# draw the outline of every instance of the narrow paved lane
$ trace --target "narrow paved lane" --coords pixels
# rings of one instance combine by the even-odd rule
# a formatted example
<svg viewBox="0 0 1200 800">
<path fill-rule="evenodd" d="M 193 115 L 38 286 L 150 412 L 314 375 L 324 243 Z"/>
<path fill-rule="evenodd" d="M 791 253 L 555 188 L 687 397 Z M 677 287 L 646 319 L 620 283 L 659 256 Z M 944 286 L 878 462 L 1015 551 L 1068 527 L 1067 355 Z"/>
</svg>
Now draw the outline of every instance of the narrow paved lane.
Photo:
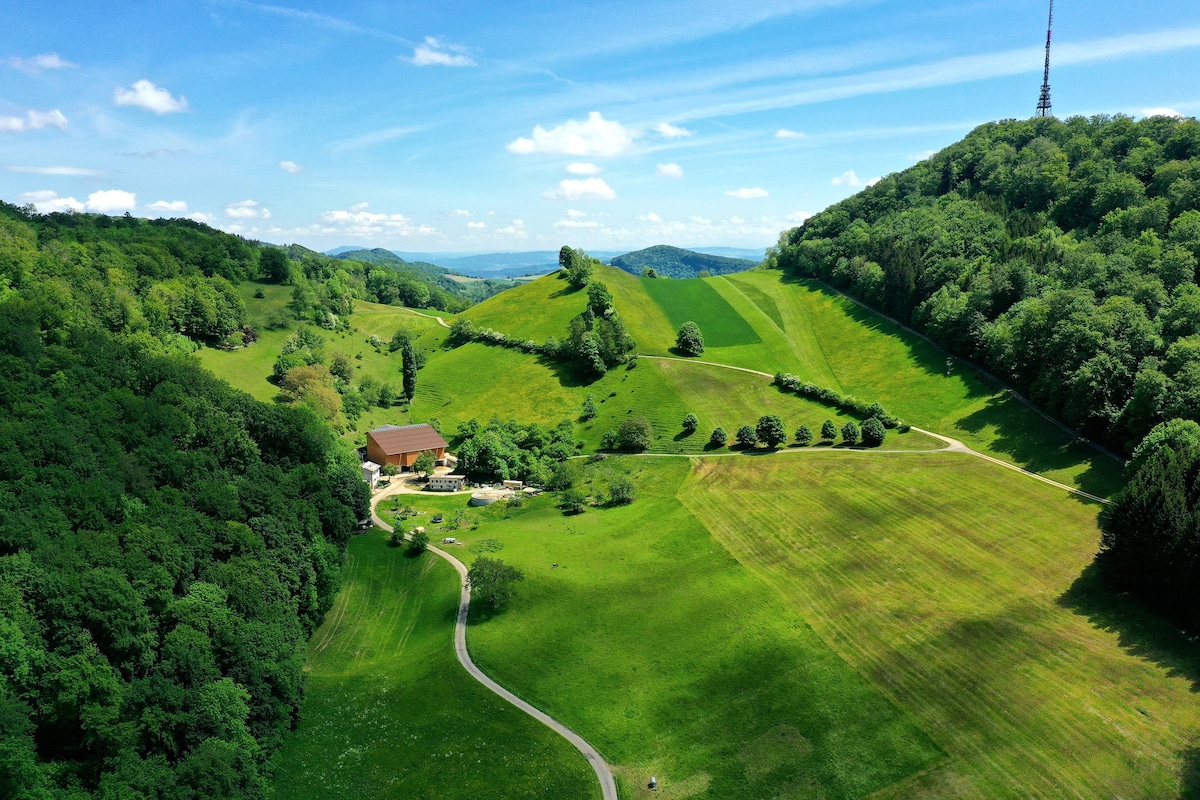
<svg viewBox="0 0 1200 800">
<path fill-rule="evenodd" d="M 463 563 L 447 552 L 431 545 L 427 549 L 449 562 L 459 574 L 461 587 L 459 605 L 454 634 L 455 650 L 459 662 L 470 675 L 487 688 L 524 712 L 538 720 L 569 741 L 587 760 L 595 772 L 601 787 L 603 800 L 618 800 L 614 777 L 607 763 L 589 743 L 569 728 L 520 698 L 494 681 L 478 668 L 471 659 L 467 648 L 466 635 L 470 601 L 470 594 L 467 581 L 467 569 Z M 382 492 L 371 499 L 371 513 L 374 524 L 384 530 L 391 532 L 394 528 L 379 517 L 375 506 L 389 493 Z"/>
</svg>

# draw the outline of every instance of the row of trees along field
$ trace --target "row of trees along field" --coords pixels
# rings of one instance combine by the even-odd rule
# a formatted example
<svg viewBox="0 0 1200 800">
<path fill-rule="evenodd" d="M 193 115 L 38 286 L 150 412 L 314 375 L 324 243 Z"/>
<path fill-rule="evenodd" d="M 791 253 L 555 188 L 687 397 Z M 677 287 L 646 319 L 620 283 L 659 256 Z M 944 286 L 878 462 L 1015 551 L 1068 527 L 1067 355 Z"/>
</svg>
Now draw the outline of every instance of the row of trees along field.
<svg viewBox="0 0 1200 800">
<path fill-rule="evenodd" d="M 1128 453 L 1156 424 L 1174 418 L 1200 419 L 1200 287 L 1195 282 L 1200 249 L 1200 123 L 1192 119 L 1152 117 L 1137 121 L 1120 116 L 999 122 L 978 127 L 962 141 L 836 205 L 782 235 L 768 262 L 795 275 L 819 278 L 918 328 L 947 349 L 982 363 L 1073 426 Z"/>
<path fill-rule="evenodd" d="M 352 453 L 339 446 L 328 426 L 307 409 L 263 404 L 233 390 L 178 354 L 229 335 L 244 326 L 244 311 L 235 284 L 260 272 L 261 248 L 196 223 L 62 214 L 39 216 L 6 205 L 0 208 L 0 797 L 254 798 L 264 796 L 266 761 L 295 720 L 301 693 L 304 645 L 337 591 L 343 548 L 353 526 L 367 511 L 367 494 Z"/>
</svg>

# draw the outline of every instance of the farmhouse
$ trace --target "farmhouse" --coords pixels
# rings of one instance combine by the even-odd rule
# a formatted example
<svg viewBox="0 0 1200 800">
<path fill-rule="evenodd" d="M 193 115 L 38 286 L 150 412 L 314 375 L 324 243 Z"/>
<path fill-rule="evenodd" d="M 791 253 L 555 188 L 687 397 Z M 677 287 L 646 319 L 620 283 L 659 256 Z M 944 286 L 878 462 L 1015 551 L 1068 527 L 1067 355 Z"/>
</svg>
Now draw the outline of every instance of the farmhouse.
<svg viewBox="0 0 1200 800">
<path fill-rule="evenodd" d="M 370 461 L 383 465 L 395 465 L 403 469 L 409 469 L 420 454 L 426 451 L 432 452 L 436 461 L 440 465 L 445 464 L 447 441 L 429 424 L 415 424 L 405 426 L 385 425 L 366 433 L 366 455 Z"/>
<path fill-rule="evenodd" d="M 448 491 L 452 492 L 461 490 L 465 480 L 465 476 L 446 474 L 448 475 L 434 476 L 429 479 L 427 487 L 430 491 Z"/>
</svg>

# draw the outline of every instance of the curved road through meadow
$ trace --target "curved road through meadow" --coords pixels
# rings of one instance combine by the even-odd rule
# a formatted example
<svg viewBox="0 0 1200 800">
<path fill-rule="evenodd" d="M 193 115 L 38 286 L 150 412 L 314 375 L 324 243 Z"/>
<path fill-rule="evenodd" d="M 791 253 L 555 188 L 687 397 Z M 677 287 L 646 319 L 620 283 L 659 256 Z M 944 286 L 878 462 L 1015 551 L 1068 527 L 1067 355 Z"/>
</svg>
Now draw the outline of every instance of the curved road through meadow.
<svg viewBox="0 0 1200 800">
<path fill-rule="evenodd" d="M 569 728 L 520 698 L 493 680 L 477 667 L 471 659 L 467 648 L 466 635 L 470 598 L 467 576 L 468 571 L 464 564 L 447 552 L 430 545 L 427 549 L 449 562 L 459 575 L 461 588 L 454 637 L 456 655 L 461 665 L 474 679 L 499 696 L 527 714 L 541 722 L 571 743 L 585 758 L 592 767 L 600 783 L 603 800 L 618 800 L 614 777 L 607 763 L 589 743 Z M 371 505 L 372 520 L 377 527 L 390 532 L 394 529 L 378 516 L 376 509 L 378 502 L 393 493 L 385 491 L 372 498 Z"/>
<path fill-rule="evenodd" d="M 1053 480 L 997 458 L 974 450 L 961 441 L 910 425 L 912 430 L 922 433 L 946 443 L 948 447 L 935 452 L 962 452 L 982 459 L 1093 501 L 1107 505 L 1111 502 L 1106 499 Z M 774 375 L 762 371 L 715 362 L 668 356 L 658 356 L 639 354 L 637 358 L 642 358 L 698 364 L 733 370 L 761 376 L 774 380 Z M 906 451 L 910 452 L 929 452 L 927 451 Z"/>
</svg>

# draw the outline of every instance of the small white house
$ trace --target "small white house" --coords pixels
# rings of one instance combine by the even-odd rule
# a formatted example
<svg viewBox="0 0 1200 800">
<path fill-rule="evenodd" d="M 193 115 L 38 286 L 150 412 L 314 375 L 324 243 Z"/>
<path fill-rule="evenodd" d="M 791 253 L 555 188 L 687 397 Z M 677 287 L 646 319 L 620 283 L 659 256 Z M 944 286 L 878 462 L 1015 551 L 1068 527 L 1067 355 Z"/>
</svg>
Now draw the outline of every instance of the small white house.
<svg viewBox="0 0 1200 800">
<path fill-rule="evenodd" d="M 381 470 L 381 466 L 371 461 L 365 461 L 361 463 L 362 475 L 363 480 L 373 487 L 380 478 Z"/>
<path fill-rule="evenodd" d="M 462 490 L 466 478 L 462 475 L 445 474 L 447 475 L 435 476 L 430 478 L 427 485 L 429 490 L 434 491 L 446 491 L 450 492 Z"/>
<path fill-rule="evenodd" d="M 505 480 L 503 483 L 503 488 L 514 491 L 521 491 L 523 488 L 523 482 L 518 480 Z"/>
</svg>

